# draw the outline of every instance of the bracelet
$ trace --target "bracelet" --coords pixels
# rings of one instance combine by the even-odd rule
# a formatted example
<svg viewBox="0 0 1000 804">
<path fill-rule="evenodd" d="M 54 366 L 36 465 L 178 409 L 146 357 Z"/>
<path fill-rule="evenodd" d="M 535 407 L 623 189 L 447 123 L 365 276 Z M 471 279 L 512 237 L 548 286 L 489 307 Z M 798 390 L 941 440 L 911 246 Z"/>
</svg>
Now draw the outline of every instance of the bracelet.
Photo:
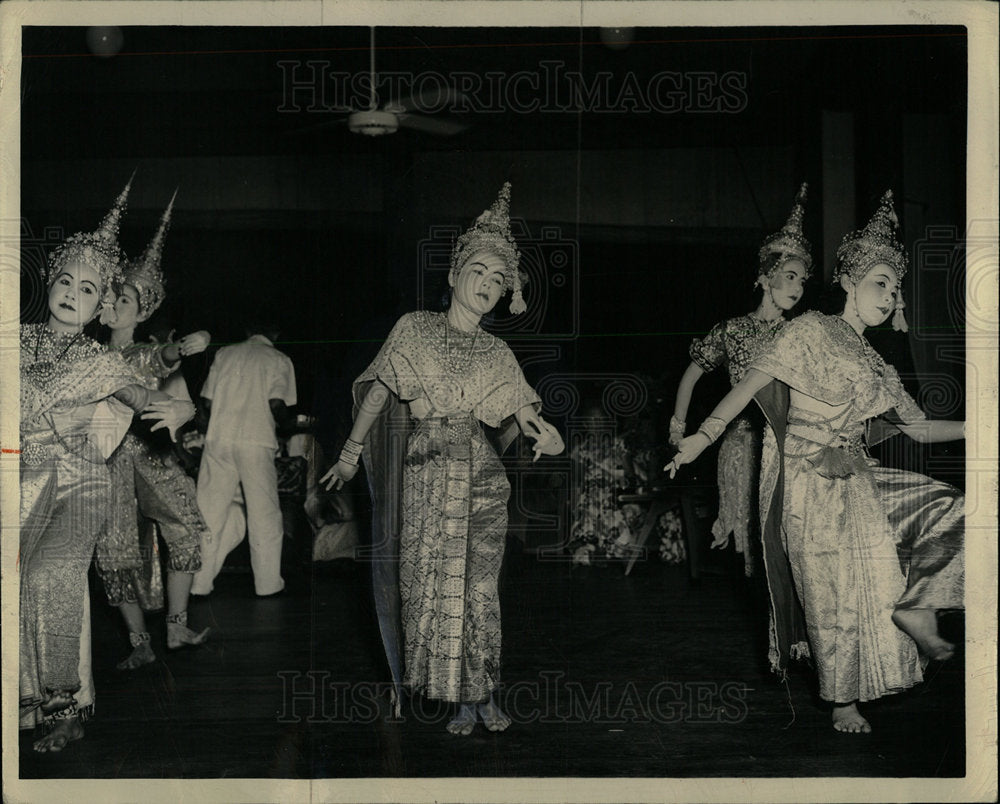
<svg viewBox="0 0 1000 804">
<path fill-rule="evenodd" d="M 339 457 L 340 461 L 356 466 L 363 450 L 363 445 L 349 438 L 345 442 Z"/>
<path fill-rule="evenodd" d="M 686 428 L 686 422 L 678 419 L 675 415 L 672 415 L 669 423 L 669 433 L 674 434 L 683 435 Z"/>
<path fill-rule="evenodd" d="M 727 423 L 722 419 L 718 417 L 710 417 L 704 420 L 697 432 L 701 433 L 707 437 L 710 444 L 715 442 L 726 429 Z"/>
</svg>

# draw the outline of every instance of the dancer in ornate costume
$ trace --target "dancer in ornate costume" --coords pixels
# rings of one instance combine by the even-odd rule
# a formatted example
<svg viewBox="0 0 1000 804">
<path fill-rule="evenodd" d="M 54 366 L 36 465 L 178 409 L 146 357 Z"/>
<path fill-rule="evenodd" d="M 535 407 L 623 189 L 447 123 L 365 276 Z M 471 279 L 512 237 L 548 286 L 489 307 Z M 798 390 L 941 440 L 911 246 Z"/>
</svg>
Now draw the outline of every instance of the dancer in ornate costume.
<svg viewBox="0 0 1000 804">
<path fill-rule="evenodd" d="M 48 271 L 48 322 L 22 325 L 20 336 L 21 437 L 20 592 L 20 651 L 19 655 L 20 727 L 48 726 L 48 733 L 34 743 L 36 751 L 58 751 L 84 734 L 81 721 L 93 704 L 87 673 L 89 666 L 89 633 L 84 619 L 87 594 L 87 571 L 110 504 L 110 483 L 106 462 L 135 412 L 167 397 L 144 388 L 135 370 L 116 353 L 111 353 L 83 334 L 84 325 L 110 306 L 112 283 L 120 277 L 122 255 L 116 240 L 130 182 L 96 232 L 74 234 L 50 256 Z"/>
<path fill-rule="evenodd" d="M 510 486 L 498 456 L 520 431 L 533 440 L 535 456 L 560 454 L 564 447 L 558 432 L 538 414 L 539 400 L 506 343 L 480 328 L 480 319 L 493 309 L 505 291 L 513 290 L 512 313 L 524 312 L 518 250 L 510 231 L 508 213 L 510 186 L 505 184 L 496 202 L 457 241 L 451 260 L 452 303 L 446 313 L 416 312 L 401 317 L 375 359 L 353 385 L 357 410 L 354 426 L 339 459 L 322 481 L 337 488 L 356 474 L 358 457 L 364 455 L 375 506 L 373 575 L 383 640 L 398 695 L 400 683 L 426 697 L 458 704 L 458 714 L 447 726 L 451 733 L 469 735 L 480 717 L 490 731 L 505 730 L 511 721 L 491 697 L 498 684 L 501 640 L 498 578 L 504 553 Z M 482 426 L 497 428 L 497 449 L 488 441 Z"/>
<path fill-rule="evenodd" d="M 904 330 L 900 282 L 907 269 L 907 257 L 895 235 L 896 219 L 889 191 L 865 229 L 847 235 L 838 250 L 837 280 L 847 295 L 840 317 L 808 312 L 789 324 L 694 434 L 681 442 L 679 453 L 668 467 L 672 474 L 703 451 L 755 394 L 771 426 L 765 437 L 761 479 L 761 517 L 766 571 L 772 599 L 772 666 L 782 672 L 790 656 L 810 651 L 818 672 L 821 698 L 833 702 L 833 727 L 842 732 L 869 732 L 871 727 L 856 704 L 906 689 L 922 681 L 921 653 L 928 659 L 946 660 L 955 648 L 938 633 L 936 611 L 964 608 L 964 496 L 954 488 L 918 474 L 878 466 L 864 448 L 897 429 L 923 443 L 963 439 L 963 421 L 929 421 L 904 389 L 895 370 L 884 362 L 862 335 L 866 327 L 883 324 L 895 308 L 894 326 Z M 798 629 L 796 592 L 805 617 L 805 636 Z"/>
<path fill-rule="evenodd" d="M 113 499 L 107 525 L 97 543 L 96 560 L 109 602 L 120 609 L 127 626 L 133 652 L 118 665 L 119 670 L 132 669 L 155 661 L 137 587 L 144 560 L 140 552 L 138 513 L 157 523 L 168 549 L 167 598 L 167 646 L 171 649 L 204 643 L 208 629 L 196 634 L 187 627 L 187 603 L 194 573 L 201 567 L 200 542 L 206 526 L 196 503 L 196 487 L 169 450 L 157 449 L 134 432 L 129 432 L 108 461 L 112 481 Z M 142 379 L 145 388 L 159 389 L 177 368 L 181 357 L 201 353 L 209 344 L 209 333 L 197 331 L 172 344 L 134 344 L 134 329 L 156 311 L 166 296 L 161 268 L 162 252 L 173 203 L 172 197 L 155 235 L 140 258 L 126 267 L 114 308 L 114 317 L 108 324 L 111 330 L 110 347 L 120 353 Z M 169 404 L 155 405 L 143 417 L 172 414 L 172 427 L 179 427 L 194 416 L 195 409 L 190 400 L 176 400 Z M 153 573 L 160 571 L 156 554 L 144 558 L 153 562 Z M 163 420 L 153 430 L 168 426 Z"/>
<path fill-rule="evenodd" d="M 782 315 L 793 308 L 802 296 L 812 263 L 809 244 L 801 232 L 807 186 L 803 182 L 789 218 L 781 230 L 767 238 L 760 249 L 757 284 L 764 292 L 756 311 L 718 323 L 704 339 L 695 339 L 690 348 L 691 362 L 679 382 L 674 412 L 670 422 L 670 443 L 676 447 L 684 437 L 686 417 L 694 385 L 706 373 L 726 365 L 733 387 L 743 378 L 753 359 L 788 322 Z M 731 533 L 735 538 L 735 550 L 743 555 L 746 576 L 754 573 L 754 555 L 749 538 L 755 512 L 760 460 L 761 434 L 746 415 L 739 415 L 727 428 L 720 445 L 718 458 L 719 514 L 712 528 L 714 549 L 727 547 Z"/>
</svg>

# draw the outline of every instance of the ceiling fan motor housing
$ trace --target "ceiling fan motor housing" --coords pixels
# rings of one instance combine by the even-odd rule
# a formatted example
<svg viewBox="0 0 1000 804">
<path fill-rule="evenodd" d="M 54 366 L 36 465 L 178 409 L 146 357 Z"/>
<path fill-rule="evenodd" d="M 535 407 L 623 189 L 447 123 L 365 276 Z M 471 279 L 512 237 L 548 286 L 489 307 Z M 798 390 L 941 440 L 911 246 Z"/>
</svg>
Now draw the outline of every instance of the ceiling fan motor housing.
<svg viewBox="0 0 1000 804">
<path fill-rule="evenodd" d="M 363 134 L 369 136 L 379 136 L 396 132 L 399 125 L 397 117 L 393 113 L 375 110 L 355 112 L 348 117 L 348 127 L 351 132 Z"/>
</svg>

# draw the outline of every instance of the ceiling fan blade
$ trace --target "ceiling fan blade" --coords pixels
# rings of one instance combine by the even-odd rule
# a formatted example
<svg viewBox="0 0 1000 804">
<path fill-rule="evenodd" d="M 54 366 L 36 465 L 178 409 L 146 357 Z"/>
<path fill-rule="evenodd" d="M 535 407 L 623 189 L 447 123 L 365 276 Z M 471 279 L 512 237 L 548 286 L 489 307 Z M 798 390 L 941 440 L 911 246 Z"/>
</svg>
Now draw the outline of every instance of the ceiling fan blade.
<svg viewBox="0 0 1000 804">
<path fill-rule="evenodd" d="M 469 128 L 469 124 L 453 120 L 410 114 L 396 114 L 400 126 L 439 136 L 453 136 L 463 132 Z"/>
<path fill-rule="evenodd" d="M 413 112 L 432 113 L 448 111 L 456 106 L 463 106 L 466 99 L 465 95 L 449 87 L 443 86 L 433 86 L 405 98 L 393 100 L 386 104 L 385 110 L 397 113 Z"/>
</svg>

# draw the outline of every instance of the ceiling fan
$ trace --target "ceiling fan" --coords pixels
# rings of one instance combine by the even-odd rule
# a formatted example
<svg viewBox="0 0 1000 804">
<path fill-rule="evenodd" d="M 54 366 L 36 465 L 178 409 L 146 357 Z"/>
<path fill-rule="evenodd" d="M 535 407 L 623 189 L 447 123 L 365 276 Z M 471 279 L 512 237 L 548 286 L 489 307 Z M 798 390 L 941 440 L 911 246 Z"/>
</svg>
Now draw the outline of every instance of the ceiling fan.
<svg viewBox="0 0 1000 804">
<path fill-rule="evenodd" d="M 379 109 L 377 99 L 377 78 L 375 66 L 375 27 L 370 28 L 370 100 L 368 109 L 341 108 L 337 110 L 346 116 L 309 127 L 313 129 L 346 124 L 350 132 L 371 137 L 376 137 L 394 133 L 400 128 L 407 128 L 438 136 L 454 136 L 469 128 L 468 124 L 457 120 L 417 113 L 419 109 L 440 107 L 451 102 L 462 100 L 464 96 L 447 87 L 435 87 L 404 99 L 391 99 Z"/>
</svg>

